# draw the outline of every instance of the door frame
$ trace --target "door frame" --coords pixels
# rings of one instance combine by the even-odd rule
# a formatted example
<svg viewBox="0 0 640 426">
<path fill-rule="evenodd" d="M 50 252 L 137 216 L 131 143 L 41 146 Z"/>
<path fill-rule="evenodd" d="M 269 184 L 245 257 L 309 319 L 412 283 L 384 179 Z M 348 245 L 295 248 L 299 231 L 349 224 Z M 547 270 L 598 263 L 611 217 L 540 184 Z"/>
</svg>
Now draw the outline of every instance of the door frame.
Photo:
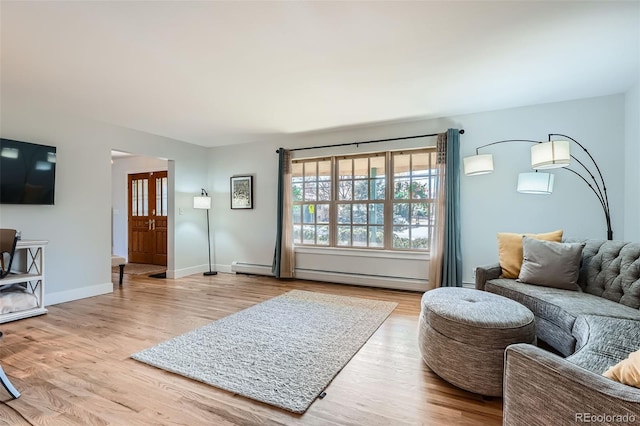
<svg viewBox="0 0 640 426">
<path fill-rule="evenodd" d="M 141 165 L 136 165 L 126 158 L 113 160 L 111 164 L 112 196 L 110 223 L 109 229 L 111 229 L 112 241 L 111 253 L 124 257 L 128 256 L 128 187 L 128 175 L 153 171 L 166 170 L 168 179 L 168 207 L 167 240 L 167 278 L 175 278 L 175 179 L 175 160 L 136 154 L 128 152 L 126 157 L 137 157 Z M 153 165 L 144 165 L 145 161 L 162 161 L 163 166 Z M 117 152 L 125 152 L 115 148 Z"/>
</svg>

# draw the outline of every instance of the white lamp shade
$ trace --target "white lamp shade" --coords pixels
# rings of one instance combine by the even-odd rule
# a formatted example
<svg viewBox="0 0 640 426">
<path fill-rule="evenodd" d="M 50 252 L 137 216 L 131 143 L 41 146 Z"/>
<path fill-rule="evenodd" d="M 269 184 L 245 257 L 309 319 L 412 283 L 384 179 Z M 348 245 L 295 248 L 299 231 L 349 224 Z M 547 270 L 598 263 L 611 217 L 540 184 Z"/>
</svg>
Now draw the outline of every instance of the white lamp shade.
<svg viewBox="0 0 640 426">
<path fill-rule="evenodd" d="M 531 163 L 533 169 L 547 169 L 565 167 L 570 164 L 570 142 L 565 140 L 559 140 L 536 144 L 531 147 Z"/>
<path fill-rule="evenodd" d="M 211 197 L 205 196 L 195 196 L 193 202 L 193 208 L 196 209 L 210 209 L 211 207 Z"/>
<path fill-rule="evenodd" d="M 518 177 L 517 187 L 517 191 L 521 193 L 532 194 L 540 194 L 547 195 L 553 193 L 554 175 L 550 173 L 542 173 L 530 172 L 528 173 L 520 173 Z"/>
<path fill-rule="evenodd" d="M 476 155 L 463 158 L 464 173 L 468 176 L 485 174 L 493 172 L 493 158 L 492 154 L 484 154 L 480 155 Z"/>
</svg>

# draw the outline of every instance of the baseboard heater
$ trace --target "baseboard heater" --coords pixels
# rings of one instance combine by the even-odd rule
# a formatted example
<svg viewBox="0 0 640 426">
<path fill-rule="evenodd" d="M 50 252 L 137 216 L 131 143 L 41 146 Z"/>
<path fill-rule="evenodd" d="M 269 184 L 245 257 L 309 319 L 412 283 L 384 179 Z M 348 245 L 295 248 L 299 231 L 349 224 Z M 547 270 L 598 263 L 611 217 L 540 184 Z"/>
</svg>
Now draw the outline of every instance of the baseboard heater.
<svg viewBox="0 0 640 426">
<path fill-rule="evenodd" d="M 299 279 L 345 284 L 365 286 L 414 291 L 426 291 L 429 283 L 425 280 L 421 280 L 409 278 L 383 276 L 375 275 L 346 273 L 333 271 L 325 271 L 306 269 L 296 269 L 295 273 L 295 277 Z M 273 276 L 270 265 L 262 265 L 233 261 L 231 267 L 232 273 Z"/>
<path fill-rule="evenodd" d="M 231 265 L 231 272 L 241 274 L 260 275 L 273 276 L 272 269 L 272 265 L 265 265 L 233 261 Z"/>
</svg>

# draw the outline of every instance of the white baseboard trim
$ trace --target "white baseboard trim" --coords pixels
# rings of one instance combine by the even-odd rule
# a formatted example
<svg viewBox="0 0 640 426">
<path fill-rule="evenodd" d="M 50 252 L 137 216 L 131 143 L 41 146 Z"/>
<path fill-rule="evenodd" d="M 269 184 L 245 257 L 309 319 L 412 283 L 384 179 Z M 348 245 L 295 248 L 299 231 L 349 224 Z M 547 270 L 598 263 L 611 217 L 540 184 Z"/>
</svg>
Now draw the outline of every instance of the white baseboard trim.
<svg viewBox="0 0 640 426">
<path fill-rule="evenodd" d="M 112 293 L 114 284 L 111 282 L 107 283 L 94 285 L 71 290 L 45 294 L 45 302 L 47 306 L 86 298 L 105 294 Z"/>
<path fill-rule="evenodd" d="M 167 278 L 172 279 L 176 279 L 196 274 L 200 274 L 204 272 L 209 270 L 209 265 L 205 264 L 192 267 L 175 270 L 167 270 Z M 229 266 L 225 265 L 212 265 L 212 269 L 216 271 L 221 272 L 231 273 L 233 269 Z"/>
</svg>

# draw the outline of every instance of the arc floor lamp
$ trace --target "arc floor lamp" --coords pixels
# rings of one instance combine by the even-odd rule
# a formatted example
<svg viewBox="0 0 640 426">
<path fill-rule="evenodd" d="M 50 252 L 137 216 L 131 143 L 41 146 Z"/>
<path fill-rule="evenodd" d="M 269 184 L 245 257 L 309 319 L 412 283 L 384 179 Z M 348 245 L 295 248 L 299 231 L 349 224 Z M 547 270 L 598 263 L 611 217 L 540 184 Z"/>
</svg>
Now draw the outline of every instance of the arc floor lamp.
<svg viewBox="0 0 640 426">
<path fill-rule="evenodd" d="M 217 275 L 217 271 L 212 271 L 211 254 L 210 227 L 209 211 L 211 207 L 211 197 L 209 197 L 207 192 L 205 189 L 201 189 L 201 196 L 194 196 L 193 205 L 194 209 L 201 209 L 205 210 L 207 221 L 207 231 L 208 249 L 209 271 L 203 273 L 204 277 L 205 276 Z"/>
<path fill-rule="evenodd" d="M 604 211 L 607 229 L 607 236 L 609 240 L 613 239 L 613 232 L 611 226 L 611 217 L 607 190 L 601 170 L 593 157 L 583 145 L 572 137 L 563 134 L 549 133 L 547 141 L 541 141 L 525 139 L 512 139 L 493 142 L 476 148 L 476 155 L 465 157 L 463 161 L 465 175 L 470 176 L 490 173 L 494 171 L 492 154 L 480 154 L 478 150 L 497 144 L 516 142 L 533 143 L 531 147 L 531 166 L 536 172 L 521 173 L 518 178 L 517 192 L 536 194 L 551 194 L 553 190 L 554 174 L 543 172 L 541 173 L 537 171 L 558 168 L 563 168 L 573 173 L 585 182 L 598 199 Z M 574 156 L 570 150 L 571 142 L 578 144 L 590 161 L 586 164 Z M 581 166 L 576 170 L 570 167 L 571 160 L 575 160 Z M 552 140 L 552 137 L 559 137 L 564 139 Z M 588 166 L 595 167 L 595 171 L 590 170 Z"/>
</svg>

